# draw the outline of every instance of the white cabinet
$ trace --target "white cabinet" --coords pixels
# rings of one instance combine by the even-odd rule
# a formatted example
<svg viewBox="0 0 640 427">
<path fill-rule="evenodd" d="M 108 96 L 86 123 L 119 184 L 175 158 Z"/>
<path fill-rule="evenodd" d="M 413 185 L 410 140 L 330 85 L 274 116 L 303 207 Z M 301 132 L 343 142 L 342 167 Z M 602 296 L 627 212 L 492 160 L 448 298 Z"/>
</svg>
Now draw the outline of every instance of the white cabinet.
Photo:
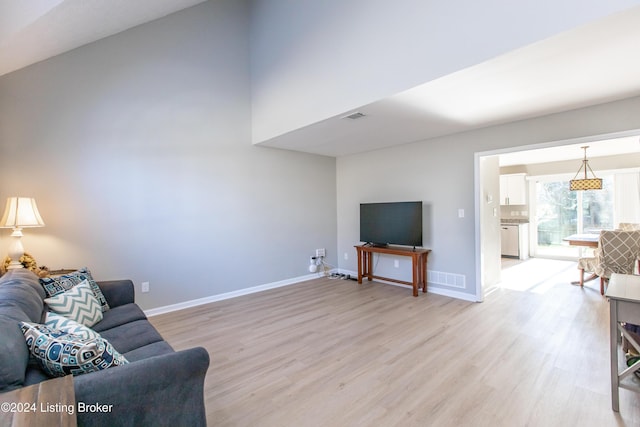
<svg viewBox="0 0 640 427">
<path fill-rule="evenodd" d="M 500 205 L 528 205 L 526 195 L 526 174 L 508 174 L 506 175 L 500 175 Z"/>
<path fill-rule="evenodd" d="M 521 259 L 529 259 L 528 242 L 528 224 L 524 223 L 522 224 L 501 224 L 501 252 L 502 256 L 515 257 Z"/>
</svg>

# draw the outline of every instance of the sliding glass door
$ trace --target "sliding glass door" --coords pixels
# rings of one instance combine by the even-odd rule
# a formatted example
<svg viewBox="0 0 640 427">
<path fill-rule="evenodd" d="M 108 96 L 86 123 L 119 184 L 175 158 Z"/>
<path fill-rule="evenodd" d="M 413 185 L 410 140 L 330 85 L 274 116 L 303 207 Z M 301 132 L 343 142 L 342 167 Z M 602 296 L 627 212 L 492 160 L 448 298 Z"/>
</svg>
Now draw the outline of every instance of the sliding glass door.
<svg viewBox="0 0 640 427">
<path fill-rule="evenodd" d="M 603 180 L 603 189 L 588 191 L 569 191 L 569 178 L 552 178 L 536 180 L 532 188 L 536 231 L 533 237 L 533 248 L 535 256 L 542 257 L 565 258 L 575 258 L 581 256 L 582 252 L 581 248 L 568 246 L 562 239 L 573 234 L 592 233 L 598 233 L 602 229 L 612 229 L 614 214 L 614 188 L 612 175 L 600 176 Z"/>
<path fill-rule="evenodd" d="M 598 233 L 604 229 L 614 229 L 614 188 L 613 175 L 602 176 L 603 182 L 603 190 L 581 191 L 578 192 L 578 204 L 581 208 L 582 215 L 577 216 L 580 222 L 579 232 L 586 233 Z"/>
</svg>

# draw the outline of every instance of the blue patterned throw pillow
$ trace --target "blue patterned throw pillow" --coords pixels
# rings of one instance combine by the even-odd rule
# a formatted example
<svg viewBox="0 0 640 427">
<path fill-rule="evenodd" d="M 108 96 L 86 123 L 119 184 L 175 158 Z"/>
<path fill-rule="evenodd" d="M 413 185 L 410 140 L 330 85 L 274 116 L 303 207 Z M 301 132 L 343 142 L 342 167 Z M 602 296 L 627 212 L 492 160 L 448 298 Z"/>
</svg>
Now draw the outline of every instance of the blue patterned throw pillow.
<svg viewBox="0 0 640 427">
<path fill-rule="evenodd" d="M 48 296 L 52 297 L 68 290 L 86 280 L 89 284 L 91 289 L 101 306 L 101 311 L 105 312 L 110 308 L 101 290 L 93 278 L 90 271 L 85 267 L 71 273 L 63 275 L 51 277 L 40 278 L 40 282 Z"/>
<path fill-rule="evenodd" d="M 70 374 L 75 376 L 129 363 L 124 356 L 115 350 L 109 342 L 102 338 L 84 339 L 79 336 L 51 329 L 44 325 L 25 322 L 21 322 L 21 328 L 30 352 L 35 357 L 42 368 L 49 375 L 55 377 L 65 376 Z"/>
<path fill-rule="evenodd" d="M 48 311 L 45 316 L 44 325 L 53 330 L 57 330 L 78 336 L 84 339 L 88 339 L 99 338 L 100 336 L 96 331 L 82 324 L 54 312 Z"/>
<path fill-rule="evenodd" d="M 89 286 L 87 282 L 84 281 L 65 292 L 43 300 L 50 310 L 84 325 L 90 327 L 102 320 L 103 316 L 100 306 Z"/>
</svg>

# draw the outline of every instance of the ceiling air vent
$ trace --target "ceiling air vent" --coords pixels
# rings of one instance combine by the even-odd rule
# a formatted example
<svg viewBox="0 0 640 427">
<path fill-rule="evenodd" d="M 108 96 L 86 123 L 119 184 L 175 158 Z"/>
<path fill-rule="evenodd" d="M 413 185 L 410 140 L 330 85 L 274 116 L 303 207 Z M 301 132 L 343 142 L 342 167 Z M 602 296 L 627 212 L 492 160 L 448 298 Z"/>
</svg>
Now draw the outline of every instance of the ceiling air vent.
<svg viewBox="0 0 640 427">
<path fill-rule="evenodd" d="M 347 119 L 354 120 L 359 119 L 366 116 L 364 114 L 360 112 L 355 112 L 353 113 L 352 113 L 341 118 L 343 119 Z"/>
</svg>

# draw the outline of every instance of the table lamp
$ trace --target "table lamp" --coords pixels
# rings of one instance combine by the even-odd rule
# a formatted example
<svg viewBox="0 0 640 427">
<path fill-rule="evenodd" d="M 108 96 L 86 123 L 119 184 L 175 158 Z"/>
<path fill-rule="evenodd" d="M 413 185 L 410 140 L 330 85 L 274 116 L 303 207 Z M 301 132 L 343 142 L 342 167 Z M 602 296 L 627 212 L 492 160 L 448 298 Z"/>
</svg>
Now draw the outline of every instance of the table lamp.
<svg viewBox="0 0 640 427">
<path fill-rule="evenodd" d="M 0 228 L 14 228 L 11 236 L 13 239 L 10 245 L 8 254 L 11 260 L 8 269 L 24 268 L 20 261 L 24 253 L 24 249 L 21 241 L 22 233 L 22 228 L 37 227 L 41 227 L 45 225 L 38 211 L 35 199 L 24 197 L 8 197 L 4 213 L 0 223 Z"/>
</svg>

